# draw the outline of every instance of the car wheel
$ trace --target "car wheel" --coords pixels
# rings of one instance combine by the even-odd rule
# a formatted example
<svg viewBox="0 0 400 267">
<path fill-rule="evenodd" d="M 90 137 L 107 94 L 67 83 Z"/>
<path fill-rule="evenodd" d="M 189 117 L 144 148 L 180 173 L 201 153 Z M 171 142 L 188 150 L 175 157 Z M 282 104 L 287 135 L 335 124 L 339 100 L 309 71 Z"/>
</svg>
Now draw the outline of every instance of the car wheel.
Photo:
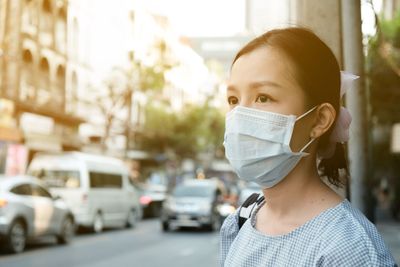
<svg viewBox="0 0 400 267">
<path fill-rule="evenodd" d="M 23 221 L 17 220 L 19 221 L 16 221 L 11 225 L 10 230 L 8 236 L 8 250 L 12 253 L 19 253 L 23 251 L 25 247 L 26 243 L 26 234 L 27 236 L 25 225 L 21 222 Z"/>
<path fill-rule="evenodd" d="M 57 235 L 57 240 L 59 244 L 65 244 L 69 243 L 74 235 L 75 228 L 74 223 L 71 217 L 66 217 L 63 221 L 59 235 Z"/>
<path fill-rule="evenodd" d="M 96 233 L 100 233 L 102 232 L 104 227 L 103 218 L 100 212 L 98 212 L 95 216 L 93 222 L 93 231 Z"/>
<path fill-rule="evenodd" d="M 163 221 L 162 224 L 162 229 L 165 233 L 166 232 L 170 230 L 170 226 L 168 221 Z"/>
<path fill-rule="evenodd" d="M 126 224 L 128 228 L 134 228 L 136 226 L 139 219 L 139 217 L 138 213 L 135 209 L 131 209 L 129 212 L 127 222 L 127 224 Z"/>
</svg>

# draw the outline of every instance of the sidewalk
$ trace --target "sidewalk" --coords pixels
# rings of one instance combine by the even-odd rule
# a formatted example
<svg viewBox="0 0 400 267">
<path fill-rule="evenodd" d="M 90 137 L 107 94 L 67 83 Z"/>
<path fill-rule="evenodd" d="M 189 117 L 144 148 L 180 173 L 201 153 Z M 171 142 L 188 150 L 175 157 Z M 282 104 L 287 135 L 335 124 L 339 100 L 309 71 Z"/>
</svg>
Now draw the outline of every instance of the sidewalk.
<svg viewBox="0 0 400 267">
<path fill-rule="evenodd" d="M 389 221 L 384 221 L 382 222 L 377 222 L 376 226 L 378 230 L 381 234 L 386 244 L 389 248 L 393 256 L 398 264 L 400 263 L 400 224 L 399 222 Z"/>
<path fill-rule="evenodd" d="M 387 208 L 377 207 L 375 215 L 376 215 L 376 226 L 378 230 L 382 236 L 386 244 L 389 248 L 392 254 L 395 259 L 396 263 L 400 264 L 400 223 L 393 220 Z"/>
</svg>

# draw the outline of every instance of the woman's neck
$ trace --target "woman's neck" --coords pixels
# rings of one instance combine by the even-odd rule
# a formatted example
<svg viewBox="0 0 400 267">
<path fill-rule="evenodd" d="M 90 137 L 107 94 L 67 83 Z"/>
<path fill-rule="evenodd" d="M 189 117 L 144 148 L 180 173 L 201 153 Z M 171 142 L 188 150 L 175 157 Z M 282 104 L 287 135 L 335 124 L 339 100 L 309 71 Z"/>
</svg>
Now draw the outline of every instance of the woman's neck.
<svg viewBox="0 0 400 267">
<path fill-rule="evenodd" d="M 296 214 L 303 211 L 307 207 L 311 207 L 324 206 L 324 202 L 326 201 L 325 205 L 329 205 L 340 199 L 333 200 L 335 193 L 327 186 L 322 181 L 319 176 L 315 164 L 315 158 L 303 158 L 299 163 L 287 177 L 277 185 L 271 188 L 263 189 L 263 193 L 266 201 L 264 208 L 268 209 L 269 213 L 275 216 L 280 217 L 290 216 L 292 214 Z"/>
</svg>

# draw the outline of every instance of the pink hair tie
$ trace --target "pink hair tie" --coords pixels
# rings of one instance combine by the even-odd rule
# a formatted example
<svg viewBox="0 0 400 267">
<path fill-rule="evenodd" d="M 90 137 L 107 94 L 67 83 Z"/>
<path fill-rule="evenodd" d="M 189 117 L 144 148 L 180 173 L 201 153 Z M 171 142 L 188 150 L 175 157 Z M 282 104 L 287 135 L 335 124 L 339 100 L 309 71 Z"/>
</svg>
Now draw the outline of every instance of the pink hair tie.
<svg viewBox="0 0 400 267">
<path fill-rule="evenodd" d="M 352 118 L 349 112 L 345 107 L 341 106 L 340 109 L 339 114 L 334 126 L 329 139 L 329 143 L 325 149 L 318 152 L 319 156 L 323 158 L 327 159 L 333 156 L 336 147 L 336 143 L 343 143 L 349 141 L 349 130 Z M 360 77 L 345 71 L 341 71 L 341 79 L 340 98 L 345 94 L 352 84 L 354 80 L 358 79 Z"/>
</svg>

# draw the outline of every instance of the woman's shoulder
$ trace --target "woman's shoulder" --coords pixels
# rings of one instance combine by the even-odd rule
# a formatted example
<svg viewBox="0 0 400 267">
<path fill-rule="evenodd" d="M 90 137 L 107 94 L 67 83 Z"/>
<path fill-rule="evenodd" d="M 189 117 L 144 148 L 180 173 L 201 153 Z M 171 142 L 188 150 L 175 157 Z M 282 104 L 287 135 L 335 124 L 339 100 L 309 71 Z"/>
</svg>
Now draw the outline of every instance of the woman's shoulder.
<svg viewBox="0 0 400 267">
<path fill-rule="evenodd" d="M 340 238 L 361 238 L 365 240 L 370 240 L 381 239 L 381 237 L 375 226 L 369 221 L 361 211 L 354 207 L 352 205 L 348 200 L 344 200 L 336 210 L 333 219 L 334 220 L 330 223 L 332 232 L 337 232 L 337 236 Z"/>
<path fill-rule="evenodd" d="M 324 244 L 321 253 L 321 259 L 330 263 L 340 264 L 347 260 L 347 262 L 354 262 L 356 266 L 361 266 L 360 262 L 368 266 L 394 266 L 394 260 L 390 253 L 381 236 L 374 225 L 357 209 L 352 206 L 349 201 L 344 200 L 339 209 L 337 209 L 334 217 L 325 230 L 321 237 Z"/>
<path fill-rule="evenodd" d="M 229 252 L 231 245 L 239 232 L 238 219 L 238 210 L 234 213 L 229 215 L 224 221 L 222 226 L 220 230 L 220 261 L 222 267 Z"/>
<path fill-rule="evenodd" d="M 239 210 L 236 210 L 236 211 L 228 216 L 224 221 L 221 227 L 220 232 L 222 236 L 228 236 L 235 235 L 237 234 L 239 230 L 238 219 L 238 214 Z"/>
</svg>

